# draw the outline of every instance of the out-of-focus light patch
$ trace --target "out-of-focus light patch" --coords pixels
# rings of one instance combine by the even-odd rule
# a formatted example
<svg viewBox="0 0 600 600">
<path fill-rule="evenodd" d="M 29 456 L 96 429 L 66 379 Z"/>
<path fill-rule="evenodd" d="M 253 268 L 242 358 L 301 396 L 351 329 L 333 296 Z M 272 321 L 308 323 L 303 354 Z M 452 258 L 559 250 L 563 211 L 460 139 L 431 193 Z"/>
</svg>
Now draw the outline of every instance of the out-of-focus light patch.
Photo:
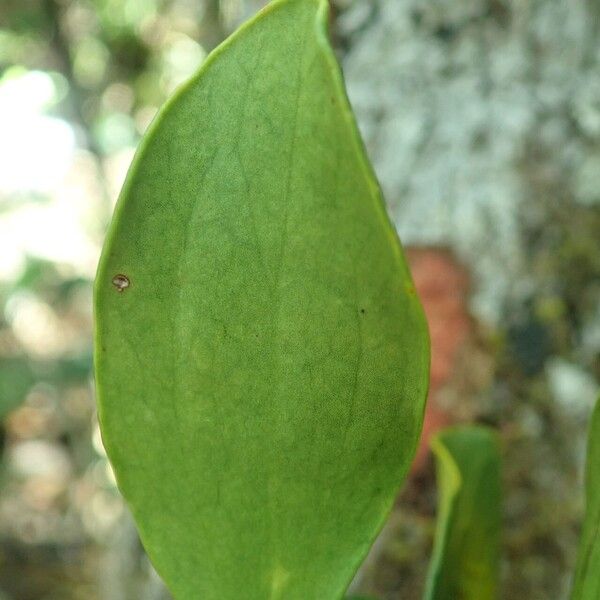
<svg viewBox="0 0 600 600">
<path fill-rule="evenodd" d="M 553 358 L 547 365 L 546 370 L 550 388 L 556 401 L 573 414 L 587 417 L 593 406 L 597 397 L 599 386 L 593 377 L 579 366 L 560 358 Z"/>
<path fill-rule="evenodd" d="M 134 92 L 130 85 L 118 82 L 108 86 L 102 96 L 102 105 L 105 110 L 114 112 L 129 113 L 134 104 Z"/>
<path fill-rule="evenodd" d="M 61 391 L 61 406 L 64 411 L 65 415 L 74 420 L 81 422 L 86 422 L 91 418 L 94 406 L 89 387 L 85 386 L 82 387 L 70 387 Z"/>
<path fill-rule="evenodd" d="M 58 93 L 56 83 L 50 73 L 39 71 L 30 71 L 20 66 L 15 66 L 8 69 L 0 79 L 0 107 L 1 111 L 40 112 L 55 103 Z"/>
<path fill-rule="evenodd" d="M 25 350 L 32 356 L 42 358 L 57 358 L 71 348 L 73 342 L 78 336 L 78 332 L 63 321 L 61 321 L 51 307 L 30 293 L 23 292 L 12 295 L 7 302 L 5 308 L 6 317 L 12 328 L 12 332 Z"/>
<path fill-rule="evenodd" d="M 145 0 L 145 2 L 141 2 L 138 0 L 119 0 L 118 4 L 122 7 L 125 22 L 131 26 L 135 26 L 145 19 L 149 18 L 155 15 L 157 11 L 157 0 Z"/>
<path fill-rule="evenodd" d="M 75 491 L 74 503 L 80 509 L 84 527 L 95 539 L 101 539 L 110 532 L 124 511 L 123 499 L 116 491 L 116 483 L 107 460 L 103 458 L 95 462 L 88 470 L 83 479 L 78 482 Z"/>
<path fill-rule="evenodd" d="M 99 490 L 93 497 L 90 507 L 92 514 L 88 516 L 87 523 L 88 528 L 93 520 L 93 529 L 99 531 L 106 533 L 110 532 L 117 522 L 123 512 L 123 504 L 121 500 L 112 493 L 104 490 Z"/>
<path fill-rule="evenodd" d="M 24 266 L 25 256 L 31 256 L 66 265 L 78 276 L 93 277 L 99 254 L 100 237 L 96 235 L 102 228 L 97 216 L 107 209 L 99 182 L 100 176 L 94 160 L 86 151 L 77 151 L 74 156 L 71 167 L 45 203 L 27 203 L 3 214 L 0 220 L 0 281 L 13 281 L 19 276 Z"/>
<path fill-rule="evenodd" d="M 97 246 L 86 235 L 77 214 L 70 209 L 67 203 L 50 203 L 46 205 L 28 205 L 4 215 L 0 223 L 0 277 L 9 281 L 17 277 L 23 267 L 25 255 L 35 256 L 51 261 L 73 265 L 81 275 L 89 276 L 93 274 L 99 251 Z"/>
<path fill-rule="evenodd" d="M 160 81 L 164 91 L 168 94 L 172 93 L 175 89 L 195 73 L 206 57 L 206 53 L 200 44 L 199 44 L 187 35 L 180 33 L 175 33 L 170 35 L 167 41 L 167 47 L 164 54 L 163 73 Z"/>
<path fill-rule="evenodd" d="M 44 193 L 50 191 L 64 177 L 70 166 L 75 148 L 75 135 L 69 124 L 64 120 L 44 115 L 43 111 L 60 99 L 65 92 L 64 83 L 59 77 L 46 72 L 36 71 L 27 71 L 19 67 L 13 67 L 7 71 L 0 80 L 0 163 L 0 194 L 10 194 L 32 192 Z"/>
<path fill-rule="evenodd" d="M 6 240 L 7 236 L 3 235 L 3 231 L 6 227 L 6 222 L 0 221 L 0 282 L 5 281 L 15 281 L 23 271 L 25 267 L 25 256 L 19 247 Z"/>
<path fill-rule="evenodd" d="M 78 150 L 75 155 L 71 169 L 53 197 L 53 205 L 58 212 L 72 215 L 71 226 L 81 232 L 88 231 L 92 233 L 100 232 L 103 237 L 105 223 L 98 217 L 107 210 L 105 194 L 103 187 L 102 178 L 96 158 L 89 152 L 85 150 Z M 94 245 L 83 235 L 76 235 L 77 231 L 70 231 L 66 230 L 65 233 L 73 233 L 70 245 L 72 253 L 70 257 L 63 256 L 61 262 L 69 264 L 74 267 L 80 275 L 94 275 L 99 251 L 99 245 Z M 82 244 L 79 248 L 72 248 L 78 241 Z M 75 252 L 80 256 L 73 256 Z"/>
<path fill-rule="evenodd" d="M 87 36 L 80 41 L 75 48 L 73 68 L 75 79 L 83 86 L 87 88 L 93 88 L 99 85 L 102 81 L 105 75 L 109 58 L 109 52 L 105 45 L 93 36 Z"/>
<path fill-rule="evenodd" d="M 111 113 L 100 119 L 94 128 L 94 134 L 98 142 L 104 153 L 109 155 L 126 147 L 135 145 L 137 135 L 134 121 L 130 116 L 124 113 Z"/>
<path fill-rule="evenodd" d="M 29 406 L 23 406 L 11 412 L 5 419 L 4 425 L 6 429 L 14 438 L 25 439 L 29 438 L 42 437 L 46 430 L 48 418 L 42 411 Z"/>
<path fill-rule="evenodd" d="M 157 12 L 157 0 L 145 0 L 142 2 L 139 0 L 103 0 L 102 17 L 110 26 L 119 28 L 128 27 L 135 28 L 141 21 L 150 17 Z"/>
<path fill-rule="evenodd" d="M 71 464 L 66 452 L 57 445 L 41 440 L 23 441 L 15 446 L 9 451 L 9 467 L 19 476 L 25 478 L 38 476 L 50 477 L 61 482 L 67 481 L 71 471 Z"/>
<path fill-rule="evenodd" d="M 92 34 L 97 31 L 99 26 L 98 19 L 98 14 L 93 6 L 87 6 L 82 3 L 70 3 L 65 8 L 62 18 L 62 25 L 66 34 L 71 41 L 77 42 L 87 36 Z"/>
</svg>

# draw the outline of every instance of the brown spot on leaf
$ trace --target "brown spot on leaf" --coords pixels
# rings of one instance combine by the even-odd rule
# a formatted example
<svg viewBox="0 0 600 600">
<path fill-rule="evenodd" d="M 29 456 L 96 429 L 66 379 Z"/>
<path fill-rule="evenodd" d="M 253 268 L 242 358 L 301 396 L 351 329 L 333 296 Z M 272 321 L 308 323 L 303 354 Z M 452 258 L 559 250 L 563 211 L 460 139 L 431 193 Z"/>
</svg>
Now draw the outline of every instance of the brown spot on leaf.
<svg viewBox="0 0 600 600">
<path fill-rule="evenodd" d="M 130 282 L 129 278 L 125 275 L 121 274 L 118 274 L 113 277 L 112 282 L 113 286 L 116 288 L 117 292 L 121 293 L 130 286 Z"/>
</svg>

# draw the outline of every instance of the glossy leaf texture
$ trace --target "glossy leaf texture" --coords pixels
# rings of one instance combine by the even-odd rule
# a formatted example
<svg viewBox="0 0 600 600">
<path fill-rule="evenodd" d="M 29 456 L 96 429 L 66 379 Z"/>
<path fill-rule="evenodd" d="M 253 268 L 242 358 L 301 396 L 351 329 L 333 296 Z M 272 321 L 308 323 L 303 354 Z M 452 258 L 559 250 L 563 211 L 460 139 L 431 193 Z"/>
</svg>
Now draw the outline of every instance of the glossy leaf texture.
<svg viewBox="0 0 600 600">
<path fill-rule="evenodd" d="M 326 35 L 327 2 L 312 0 L 274 1 L 209 56 L 199 73 L 171 99 L 150 128 L 131 167 L 107 237 L 96 280 L 96 375 L 102 436 L 121 491 L 130 504 L 144 545 L 177 600 L 340 598 L 387 515 L 411 461 L 421 429 L 428 376 L 429 351 L 426 324 L 394 229 L 390 222 L 347 101 L 341 75 Z"/>
<path fill-rule="evenodd" d="M 600 400 L 599 398 L 592 415 L 588 436 L 588 442 L 586 472 L 586 509 L 579 549 L 572 593 L 571 600 L 597 600 L 600 596 Z"/>
<path fill-rule="evenodd" d="M 433 438 L 431 446 L 435 456 L 438 487 L 438 512 L 434 548 L 429 571 L 425 595 L 426 600 L 491 600 L 497 598 L 501 510 L 500 455 L 496 435 L 489 429 L 477 426 L 462 426 L 445 430 Z"/>
</svg>

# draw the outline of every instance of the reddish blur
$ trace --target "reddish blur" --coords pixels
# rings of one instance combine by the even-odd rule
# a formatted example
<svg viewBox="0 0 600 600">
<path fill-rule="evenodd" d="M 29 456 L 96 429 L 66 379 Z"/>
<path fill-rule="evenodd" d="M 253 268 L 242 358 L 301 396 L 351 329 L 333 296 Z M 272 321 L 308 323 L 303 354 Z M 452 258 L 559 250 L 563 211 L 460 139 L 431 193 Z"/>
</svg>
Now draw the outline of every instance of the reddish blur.
<svg viewBox="0 0 600 600">
<path fill-rule="evenodd" d="M 437 431 L 453 421 L 453 416 L 448 409 L 440 405 L 439 394 L 451 380 L 462 350 L 474 331 L 474 325 L 468 311 L 468 301 L 470 286 L 469 275 L 448 250 L 439 248 L 407 248 L 407 256 L 416 288 L 422 302 L 429 326 L 431 341 L 431 366 L 430 387 L 422 436 L 412 468 L 413 472 L 418 472 L 424 467 L 428 453 L 429 438 Z"/>
</svg>

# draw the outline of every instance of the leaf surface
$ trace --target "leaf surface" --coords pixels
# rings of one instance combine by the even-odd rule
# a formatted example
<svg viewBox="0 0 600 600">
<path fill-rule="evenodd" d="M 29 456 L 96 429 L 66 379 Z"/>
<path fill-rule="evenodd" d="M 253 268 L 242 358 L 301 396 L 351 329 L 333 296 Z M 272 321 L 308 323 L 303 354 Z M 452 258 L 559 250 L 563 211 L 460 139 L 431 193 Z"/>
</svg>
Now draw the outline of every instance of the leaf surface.
<svg viewBox="0 0 600 600">
<path fill-rule="evenodd" d="M 592 415 L 588 436 L 588 442 L 586 472 L 586 511 L 580 541 L 571 600 L 597 600 L 600 596 L 600 399 L 599 397 Z"/>
<path fill-rule="evenodd" d="M 445 430 L 433 438 L 431 446 L 435 455 L 439 496 L 436 534 L 425 594 L 426 600 L 494 600 L 497 596 L 500 530 L 500 456 L 496 436 L 491 430 L 476 426 L 462 426 Z"/>
<path fill-rule="evenodd" d="M 96 281 L 96 374 L 101 432 L 121 490 L 130 505 L 149 555 L 177 600 L 340 598 L 388 513 L 413 456 L 421 428 L 428 376 L 429 348 L 425 321 L 399 244 L 353 120 L 338 67 L 326 36 L 327 2 L 314 0 L 285 0 L 272 3 L 209 56 L 199 73 L 166 104 L 145 136 L 128 175 L 104 247 Z"/>
</svg>

